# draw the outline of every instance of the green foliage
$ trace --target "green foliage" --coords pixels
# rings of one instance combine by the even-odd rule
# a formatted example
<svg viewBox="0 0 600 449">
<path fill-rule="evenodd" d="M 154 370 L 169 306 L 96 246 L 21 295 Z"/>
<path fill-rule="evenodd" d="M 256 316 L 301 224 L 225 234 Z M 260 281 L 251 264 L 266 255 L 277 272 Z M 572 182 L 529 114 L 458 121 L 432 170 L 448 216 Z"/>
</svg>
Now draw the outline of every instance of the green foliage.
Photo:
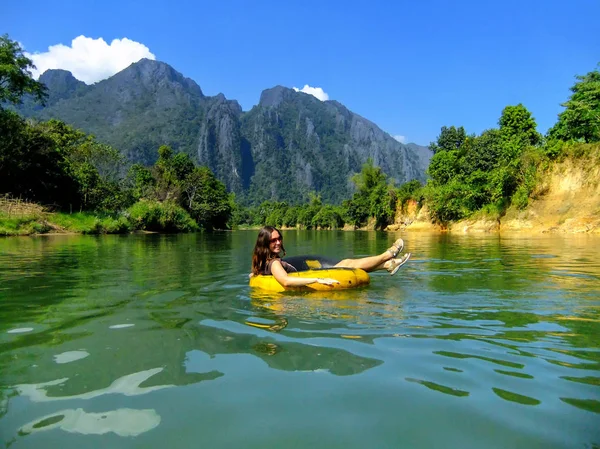
<svg viewBox="0 0 600 449">
<path fill-rule="evenodd" d="M 539 144 L 542 140 L 542 136 L 536 131 L 537 125 L 531 114 L 521 103 L 517 105 L 505 107 L 499 120 L 500 130 L 501 135 L 504 140 L 510 142 L 515 142 L 517 146 L 521 147 L 534 146 Z"/>
<path fill-rule="evenodd" d="M 476 171 L 489 172 L 496 168 L 500 163 L 503 142 L 501 131 L 497 129 L 489 129 L 482 132 L 481 136 L 470 136 L 464 143 L 462 147 L 464 159 L 460 162 L 462 167 L 461 171 L 466 175 Z"/>
<path fill-rule="evenodd" d="M 283 225 L 287 227 L 296 227 L 298 223 L 299 219 L 299 208 L 297 207 L 288 207 L 284 215 L 283 220 Z"/>
<path fill-rule="evenodd" d="M 126 179 L 126 185 L 130 186 L 133 197 L 136 201 L 142 199 L 147 199 L 151 198 L 155 188 L 156 182 L 150 170 L 140 164 L 133 164 L 129 170 Z"/>
<path fill-rule="evenodd" d="M 198 225 L 190 215 L 182 208 L 174 202 L 140 201 L 133 205 L 126 211 L 134 230 L 142 230 L 160 232 L 188 232 L 195 231 L 199 229 Z"/>
<path fill-rule="evenodd" d="M 9 194 L 43 204 L 56 204 L 60 207 L 79 206 L 80 200 L 78 192 L 79 188 L 78 182 L 74 177 L 65 151 L 56 145 L 52 138 L 47 135 L 43 127 L 29 125 L 15 113 L 11 111 L 0 109 L 0 193 Z"/>
<path fill-rule="evenodd" d="M 496 210 L 504 210 L 513 200 L 518 207 L 524 207 L 535 183 L 535 171 L 530 163 L 525 163 L 525 155 L 531 153 L 530 149 L 542 143 L 541 135 L 536 131 L 536 122 L 523 104 L 514 106 L 507 106 L 502 112 L 499 122 L 500 128 L 486 130 L 479 136 L 467 136 L 463 129 L 443 128 L 437 143 L 434 144 L 437 150 L 430 162 L 428 172 L 431 177 L 424 192 L 434 220 L 443 224 L 466 217 L 491 205 Z"/>
<path fill-rule="evenodd" d="M 424 198 L 424 194 L 423 185 L 417 180 L 412 180 L 407 183 L 403 184 L 398 188 L 396 192 L 397 200 L 397 204 L 403 209 L 408 201 L 411 200 L 421 203 Z"/>
<path fill-rule="evenodd" d="M 32 215 L 28 216 L 10 217 L 6 214 L 0 213 L 0 236 L 6 236 L 29 235 L 48 232 L 51 228 L 47 222 L 43 217 Z"/>
<path fill-rule="evenodd" d="M 99 215 L 87 212 L 82 212 L 73 214 L 61 213 L 52 214 L 48 219 L 57 226 L 67 231 L 88 234 L 110 234 L 127 233 L 132 230 L 132 225 L 127 217 L 123 215 L 116 216 L 109 214 L 101 214 Z"/>
<path fill-rule="evenodd" d="M 286 213 L 289 208 L 287 202 L 274 202 L 266 204 L 270 206 L 268 214 L 265 220 L 265 224 L 269 223 L 275 226 L 279 227 L 283 226 Z"/>
<path fill-rule="evenodd" d="M 165 207 L 147 207 L 147 213 L 135 215 L 142 220 L 143 229 L 172 231 L 197 229 L 199 225 L 206 229 L 226 228 L 233 209 L 233 197 L 228 194 L 223 184 L 205 167 L 195 167 L 193 162 L 187 154 L 181 153 L 174 155 L 171 147 L 163 146 L 158 149 L 159 157 L 154 167 L 148 168 L 138 165 L 132 166 L 124 177 L 125 159 L 118 151 L 107 145 L 97 142 L 95 138 L 56 120 L 30 125 L 12 111 L 0 109 L 0 193 L 8 194 L 44 204 L 56 204 L 59 209 L 110 212 L 122 210 L 137 200 L 144 198 L 156 201 L 165 201 Z M 77 225 L 71 224 L 77 232 L 124 232 L 130 228 L 126 221 L 107 218 Z M 188 212 L 197 222 L 190 224 Z M 179 204 L 175 209 L 170 203 Z"/>
<path fill-rule="evenodd" d="M 332 205 L 324 205 L 313 217 L 311 221 L 312 226 L 316 229 L 338 229 L 344 227 L 344 221 L 341 215 L 340 208 Z"/>
<path fill-rule="evenodd" d="M 173 150 L 168 145 L 162 145 L 158 150 L 159 157 L 154 166 L 154 175 L 156 182 L 156 186 L 154 192 L 155 198 L 161 201 L 169 200 L 173 200 L 177 201 L 180 195 L 180 185 L 182 180 L 178 179 L 177 174 L 173 165 Z"/>
<path fill-rule="evenodd" d="M 217 229 L 225 229 L 230 218 L 233 207 L 233 197 L 229 195 L 223 183 L 216 179 L 213 173 L 206 167 L 195 167 L 190 174 L 186 176 L 181 185 L 183 194 L 182 201 L 185 208 L 201 227 L 208 230 Z"/>
<path fill-rule="evenodd" d="M 454 179 L 448 183 L 437 187 L 430 183 L 426 184 L 425 195 L 426 199 L 429 206 L 431 215 L 434 222 L 446 224 L 452 221 L 458 220 L 466 216 L 469 212 L 466 208 L 463 199 L 468 194 L 469 187 L 458 180 Z"/>
<path fill-rule="evenodd" d="M 442 185 L 447 183 L 457 175 L 459 171 L 459 155 L 458 150 L 452 150 L 448 151 L 439 151 L 431 158 L 428 173 L 435 185 Z"/>
<path fill-rule="evenodd" d="M 429 148 L 436 154 L 442 151 L 450 151 L 459 149 L 463 144 L 467 137 L 464 127 L 457 128 L 453 126 L 449 127 L 441 127 L 441 132 L 436 141 L 436 142 L 431 142 Z"/>
<path fill-rule="evenodd" d="M 342 203 L 342 207 L 346 210 L 345 216 L 347 217 L 347 222 L 355 227 L 360 227 L 364 225 L 367 221 L 369 217 L 369 210 L 367 201 L 365 196 L 356 196 L 351 200 L 347 200 Z"/>
<path fill-rule="evenodd" d="M 388 185 L 386 176 L 382 171 L 380 167 L 375 167 L 372 159 L 368 159 L 367 163 L 364 164 L 360 173 L 353 178 L 357 190 L 352 199 L 343 203 L 345 210 L 343 215 L 347 217 L 350 223 L 357 227 L 364 225 L 369 217 L 373 217 L 377 228 L 383 229 L 393 221 L 397 201 L 396 192 L 392 185 Z"/>
<path fill-rule="evenodd" d="M 17 42 L 13 41 L 6 34 L 0 37 L 0 111 L 2 108 L 2 103 L 7 103 L 18 104 L 22 102 L 22 97 L 26 94 L 31 94 L 42 103 L 46 97 L 45 86 L 32 78 L 30 70 L 35 68 L 31 60 L 24 55 L 23 50 Z"/>
<path fill-rule="evenodd" d="M 131 231 L 132 227 L 127 217 L 122 215 L 116 216 L 103 214 L 99 215 L 87 212 L 70 214 L 64 213 L 51 213 L 40 215 L 35 215 L 14 217 L 10 217 L 0 213 L 0 235 L 28 235 L 52 232 L 56 230 L 70 232 L 74 232 L 86 234 L 105 234 L 126 233 Z"/>
<path fill-rule="evenodd" d="M 564 158 L 579 159 L 591 160 L 593 164 L 597 166 L 600 158 L 600 145 L 596 143 L 594 144 L 575 143 L 571 142 L 567 142 L 563 144 L 562 152 L 561 156 Z"/>
<path fill-rule="evenodd" d="M 94 138 L 55 119 L 36 125 L 45 136 L 51 139 L 63 158 L 69 175 L 78 187 L 78 202 L 83 210 L 93 210 L 112 211 L 126 206 L 130 200 L 128 195 L 123 191 L 121 184 L 125 162 L 124 157 L 115 149 L 107 145 L 97 142 Z"/>
<path fill-rule="evenodd" d="M 588 143 L 600 141 L 600 73 L 597 69 L 582 76 L 576 76 L 577 81 L 571 89 L 572 94 L 567 102 L 561 105 L 567 109 L 560 113 L 558 121 L 553 128 L 550 129 L 548 134 L 551 139 L 564 141 L 577 140 Z"/>
<path fill-rule="evenodd" d="M 195 167 L 195 165 L 188 154 L 184 153 L 178 153 L 171 159 L 171 168 L 177 180 L 185 180 L 187 176 L 191 175 Z"/>
<path fill-rule="evenodd" d="M 57 120 L 51 120 L 45 123 L 29 124 L 11 111 L 0 109 L 0 193 L 6 193 L 43 204 L 53 204 L 64 210 L 115 210 L 127 205 L 130 200 L 128 195 L 121 185 L 121 174 L 125 159 L 118 151 L 106 145 L 99 143 L 93 138 Z"/>
</svg>

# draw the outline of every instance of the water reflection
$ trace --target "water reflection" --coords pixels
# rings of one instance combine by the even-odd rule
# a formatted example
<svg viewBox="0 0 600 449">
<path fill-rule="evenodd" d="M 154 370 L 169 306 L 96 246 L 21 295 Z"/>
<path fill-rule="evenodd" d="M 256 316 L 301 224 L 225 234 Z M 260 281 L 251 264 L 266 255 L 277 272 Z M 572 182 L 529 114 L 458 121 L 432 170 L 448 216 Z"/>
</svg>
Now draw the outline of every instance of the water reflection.
<svg viewBox="0 0 600 449">
<path fill-rule="evenodd" d="M 428 381 L 415 379 L 411 378 L 404 379 L 410 382 L 414 382 L 424 386 L 434 391 L 435 391 L 453 396 L 460 397 L 464 397 L 469 396 L 469 392 L 460 390 L 455 388 L 453 388 Z"/>
<path fill-rule="evenodd" d="M 90 355 L 87 351 L 77 350 L 79 351 L 67 351 L 60 354 L 56 354 L 54 357 L 54 361 L 59 364 L 70 363 L 84 358 Z"/>
<path fill-rule="evenodd" d="M 162 372 L 164 368 L 156 368 L 148 370 L 130 374 L 117 379 L 106 388 L 89 391 L 85 393 L 68 395 L 61 394 L 63 388 L 59 388 L 56 395 L 48 396 L 53 387 L 61 387 L 70 380 L 67 378 L 63 378 L 36 384 L 22 384 L 13 386 L 20 395 L 28 397 L 32 402 L 39 402 L 58 401 L 78 399 L 89 400 L 107 394 L 122 394 L 126 396 L 135 396 L 145 394 L 166 388 L 170 388 L 175 385 L 158 385 L 146 387 L 140 387 L 140 385 L 158 373 Z"/>
<path fill-rule="evenodd" d="M 211 331 L 201 334 L 206 336 L 197 340 L 197 346 L 202 352 L 212 356 L 219 354 L 238 354 L 249 353 L 263 360 L 270 368 L 286 371 L 322 371 L 341 376 L 356 374 L 380 365 L 383 361 L 372 358 L 359 356 L 341 348 L 327 347 L 322 344 L 318 345 L 300 343 L 291 338 L 272 334 L 261 329 L 255 330 L 256 326 L 242 328 L 239 324 L 231 322 L 219 322 L 211 320 L 207 320 L 201 323 Z"/>
<path fill-rule="evenodd" d="M 494 387 L 492 390 L 500 397 L 505 400 L 518 403 L 524 405 L 538 405 L 542 402 L 540 400 L 523 395 L 497 388 Z"/>
<path fill-rule="evenodd" d="M 158 426 L 161 420 L 160 416 L 152 409 L 139 410 L 124 408 L 98 413 L 91 413 L 80 408 L 63 410 L 39 418 L 19 428 L 19 436 L 25 436 L 35 433 L 47 431 L 59 428 L 67 432 L 88 435 L 100 435 L 112 432 L 121 437 L 128 437 L 137 436 Z"/>
</svg>

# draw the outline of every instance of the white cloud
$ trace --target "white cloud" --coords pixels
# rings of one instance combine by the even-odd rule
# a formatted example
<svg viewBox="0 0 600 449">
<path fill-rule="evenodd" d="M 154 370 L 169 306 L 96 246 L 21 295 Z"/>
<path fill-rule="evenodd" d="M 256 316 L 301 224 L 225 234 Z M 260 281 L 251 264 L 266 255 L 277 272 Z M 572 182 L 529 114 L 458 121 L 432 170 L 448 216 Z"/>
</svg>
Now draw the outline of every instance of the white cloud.
<svg viewBox="0 0 600 449">
<path fill-rule="evenodd" d="M 406 143 L 406 137 L 402 135 L 392 135 L 392 137 L 396 140 L 401 143 Z"/>
<path fill-rule="evenodd" d="M 40 53 L 26 54 L 33 62 L 37 68 L 33 71 L 33 75 L 36 79 L 48 69 L 62 69 L 70 71 L 74 77 L 88 84 L 102 80 L 111 76 L 143 58 L 155 60 L 155 55 L 144 45 L 126 38 L 113 40 L 109 45 L 102 38 L 94 39 L 81 35 L 72 40 L 70 47 L 62 44 L 50 46 L 47 52 Z"/>
<path fill-rule="evenodd" d="M 301 89 L 299 89 L 295 87 L 292 88 L 297 92 L 301 92 L 306 93 L 312 95 L 318 99 L 322 101 L 326 101 L 329 100 L 329 95 L 323 91 L 323 89 L 319 87 L 312 87 L 307 84 Z"/>
</svg>

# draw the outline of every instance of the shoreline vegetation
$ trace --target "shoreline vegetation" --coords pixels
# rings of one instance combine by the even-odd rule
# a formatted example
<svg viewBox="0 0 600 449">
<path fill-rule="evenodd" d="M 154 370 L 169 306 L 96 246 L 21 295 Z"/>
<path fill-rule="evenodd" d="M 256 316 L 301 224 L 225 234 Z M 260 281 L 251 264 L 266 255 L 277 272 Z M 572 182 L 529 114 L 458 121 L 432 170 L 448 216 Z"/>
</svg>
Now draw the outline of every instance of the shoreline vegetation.
<svg viewBox="0 0 600 449">
<path fill-rule="evenodd" d="M 426 199 L 419 193 L 396 199 L 393 220 L 384 227 L 379 226 L 375 217 L 370 217 L 360 225 L 349 223 L 334 225 L 312 226 L 292 225 L 274 216 L 283 205 L 268 202 L 262 204 L 263 222 L 254 224 L 249 221 L 222 229 L 257 230 L 271 219 L 283 230 L 306 229 L 337 229 L 348 231 L 382 230 L 394 232 L 505 233 L 578 233 L 600 234 L 600 144 L 572 143 L 564 146 L 561 156 L 552 161 L 543 159 L 536 166 L 536 183 L 525 208 L 521 209 L 512 204 L 501 214 L 489 209 L 480 210 L 462 219 L 446 223 L 439 223 L 434 220 Z M 5 196 L 0 198 L 0 236 L 64 235 L 69 234 L 110 234 L 196 232 L 204 230 L 184 211 L 166 208 L 159 202 L 142 200 L 133 207 L 117 213 L 83 211 L 79 212 L 52 212 L 37 203 Z M 312 218 L 320 213 L 324 206 L 315 197 Z M 284 204 L 284 216 L 291 208 Z M 265 212 L 270 212 L 271 217 L 266 216 Z"/>
<path fill-rule="evenodd" d="M 436 141 L 429 144 L 433 154 L 427 171 L 428 179 L 424 185 L 415 179 L 399 186 L 369 159 L 352 179 L 354 194 L 340 204 L 324 204 L 318 192 L 306 192 L 305 204 L 288 204 L 275 198 L 256 203 L 247 198 L 236 198 L 208 167 L 197 165 L 187 153 L 176 152 L 166 144 L 157 149 L 158 157 L 153 166 L 128 163 L 121 152 L 58 120 L 39 122 L 24 119 L 7 106 L 21 103 L 24 97 L 36 99 L 43 103 L 47 95 L 45 86 L 31 78 L 32 64 L 19 45 L 6 36 L 0 36 L 0 55 L 5 63 L 0 68 L 0 161 L 0 236 L 71 233 L 88 234 L 125 234 L 135 232 L 190 232 L 226 229 L 253 229 L 269 224 L 285 229 L 402 230 L 424 230 L 450 232 L 555 232 L 600 233 L 600 72 L 595 70 L 577 79 L 555 125 L 544 135 L 538 134 L 536 121 L 522 104 L 504 107 L 496 127 L 483 131 L 480 135 L 468 134 L 463 127 L 443 126 Z"/>
</svg>

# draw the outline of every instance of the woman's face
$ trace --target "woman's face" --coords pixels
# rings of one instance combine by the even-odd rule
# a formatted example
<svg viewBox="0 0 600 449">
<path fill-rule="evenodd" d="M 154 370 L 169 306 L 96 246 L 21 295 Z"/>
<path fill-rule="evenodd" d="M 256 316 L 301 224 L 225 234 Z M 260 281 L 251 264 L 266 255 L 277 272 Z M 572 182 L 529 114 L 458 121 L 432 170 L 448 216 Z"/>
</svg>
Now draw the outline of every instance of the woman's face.
<svg viewBox="0 0 600 449">
<path fill-rule="evenodd" d="M 272 253 L 278 254 L 281 250 L 282 242 L 282 238 L 278 231 L 276 230 L 271 233 L 270 239 L 269 248 Z"/>
</svg>

